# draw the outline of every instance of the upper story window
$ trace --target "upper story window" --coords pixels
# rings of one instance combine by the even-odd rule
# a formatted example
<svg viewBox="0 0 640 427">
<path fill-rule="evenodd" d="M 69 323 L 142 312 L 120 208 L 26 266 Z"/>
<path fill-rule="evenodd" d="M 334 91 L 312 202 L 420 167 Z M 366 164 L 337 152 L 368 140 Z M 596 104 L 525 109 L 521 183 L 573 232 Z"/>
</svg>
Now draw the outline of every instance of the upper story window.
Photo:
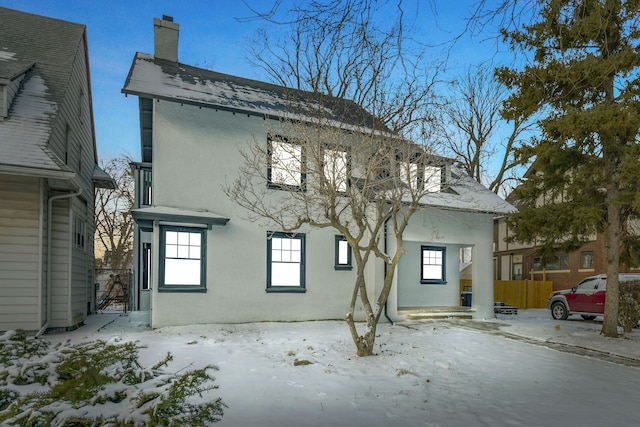
<svg viewBox="0 0 640 427">
<path fill-rule="evenodd" d="M 268 142 L 269 146 L 270 163 L 268 173 L 269 185 L 274 188 L 303 188 L 306 176 L 303 170 L 303 154 L 301 145 L 276 138 L 269 138 Z"/>
<path fill-rule="evenodd" d="M 420 186 L 422 181 L 419 175 L 419 169 L 421 169 L 417 163 L 407 162 L 400 162 L 399 168 L 400 178 L 401 182 L 406 185 L 412 188 L 416 189 Z"/>
<path fill-rule="evenodd" d="M 84 250 L 85 246 L 86 223 L 82 217 L 76 214 L 74 218 L 73 233 L 74 245 L 76 248 Z"/>
<path fill-rule="evenodd" d="M 426 192 L 437 192 L 441 191 L 443 174 L 441 166 L 424 165 L 414 162 L 407 162 L 401 161 L 399 164 L 399 168 L 400 180 L 404 185 L 409 186 L 414 189 L 422 190 Z"/>
<path fill-rule="evenodd" d="M 152 169 L 150 164 L 131 163 L 135 181 L 135 190 L 136 192 L 135 207 L 150 206 L 153 204 L 152 191 L 153 184 L 152 177 Z"/>
<path fill-rule="evenodd" d="M 348 161 L 347 152 L 343 150 L 325 149 L 324 154 L 324 162 L 323 166 L 324 172 L 328 185 L 332 186 L 337 192 L 346 192 L 348 183 Z"/>
<path fill-rule="evenodd" d="M 147 169 L 142 169 L 141 172 L 142 189 L 141 196 L 141 204 L 150 206 L 152 203 L 152 171 Z"/>
<path fill-rule="evenodd" d="M 581 252 L 581 269 L 593 269 L 593 252 L 591 251 Z"/>
<path fill-rule="evenodd" d="M 71 129 L 69 125 L 67 123 L 65 130 L 64 151 L 64 161 L 66 165 L 69 165 L 70 158 L 71 138 Z"/>
<path fill-rule="evenodd" d="M 83 148 L 82 144 L 79 144 L 78 149 L 78 156 L 77 163 L 78 173 L 81 173 L 82 171 L 82 162 L 83 152 Z"/>
<path fill-rule="evenodd" d="M 442 168 L 438 166 L 433 166 L 427 165 L 424 169 L 424 181 L 425 191 L 432 192 L 439 192 L 441 189 L 443 177 Z"/>
</svg>

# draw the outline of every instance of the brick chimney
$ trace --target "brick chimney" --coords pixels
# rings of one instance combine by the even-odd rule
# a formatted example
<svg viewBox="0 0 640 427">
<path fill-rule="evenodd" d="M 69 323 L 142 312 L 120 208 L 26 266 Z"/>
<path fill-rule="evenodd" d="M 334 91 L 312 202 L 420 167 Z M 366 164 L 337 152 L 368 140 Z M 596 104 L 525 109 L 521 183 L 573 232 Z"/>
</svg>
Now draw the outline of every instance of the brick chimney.
<svg viewBox="0 0 640 427">
<path fill-rule="evenodd" d="M 154 18 L 154 57 L 157 59 L 162 59 L 173 62 L 178 62 L 178 46 L 179 24 L 173 22 L 173 17 L 163 15 L 162 19 Z"/>
</svg>

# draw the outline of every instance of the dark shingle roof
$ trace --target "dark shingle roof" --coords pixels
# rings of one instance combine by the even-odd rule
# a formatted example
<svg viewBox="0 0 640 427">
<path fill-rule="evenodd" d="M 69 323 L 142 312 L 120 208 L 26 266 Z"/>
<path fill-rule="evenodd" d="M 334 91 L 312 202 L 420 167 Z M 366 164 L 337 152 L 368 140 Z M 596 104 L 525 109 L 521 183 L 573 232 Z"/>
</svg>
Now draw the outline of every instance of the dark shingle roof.
<svg viewBox="0 0 640 427">
<path fill-rule="evenodd" d="M 22 74 L 26 73 L 19 90 L 10 107 L 8 117 L 0 123 L 0 170 L 8 172 L 30 171 L 38 176 L 63 177 L 72 176 L 73 172 L 49 149 L 48 144 L 59 109 L 69 82 L 76 54 L 84 40 L 85 26 L 81 25 L 0 7 L 0 80 L 10 81 Z"/>
<path fill-rule="evenodd" d="M 314 121 L 321 117 L 332 122 L 338 127 L 343 126 L 353 129 L 386 131 L 385 127 L 372 115 L 352 101 L 322 95 L 212 71 L 183 64 L 157 59 L 152 55 L 137 52 L 122 92 L 148 98 L 162 99 L 214 108 L 225 109 L 263 116 L 291 118 Z"/>
<path fill-rule="evenodd" d="M 36 62 L 34 71 L 42 77 L 49 90 L 50 100 L 56 102 L 61 100 L 69 80 L 73 62 L 79 45 L 82 42 L 85 26 L 60 20 L 0 7 L 0 50 L 13 54 L 13 59 L 5 62 L 11 62 L 15 61 L 29 63 Z"/>
</svg>

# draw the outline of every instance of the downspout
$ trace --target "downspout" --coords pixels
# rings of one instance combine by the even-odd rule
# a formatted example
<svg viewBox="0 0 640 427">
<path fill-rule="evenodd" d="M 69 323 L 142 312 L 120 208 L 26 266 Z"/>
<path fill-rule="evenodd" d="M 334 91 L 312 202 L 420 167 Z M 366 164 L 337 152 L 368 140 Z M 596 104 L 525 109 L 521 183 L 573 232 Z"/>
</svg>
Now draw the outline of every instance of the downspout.
<svg viewBox="0 0 640 427">
<path fill-rule="evenodd" d="M 384 225 L 384 253 L 387 254 L 387 244 L 388 236 L 387 225 L 388 221 L 391 219 L 390 217 L 385 220 Z M 388 297 L 387 295 L 387 300 L 385 300 L 384 309 L 384 314 L 385 318 L 389 321 L 391 325 L 395 325 L 393 321 L 389 316 L 387 311 Z M 384 277 L 386 280 L 387 270 L 387 264 L 385 261 L 384 268 Z"/>
<path fill-rule="evenodd" d="M 74 192 L 51 196 L 48 200 L 47 223 L 47 256 L 46 279 L 46 295 L 47 301 L 46 316 L 46 320 L 39 331 L 35 334 L 35 338 L 37 338 L 49 328 L 51 317 L 51 300 L 52 264 L 52 230 L 52 210 L 53 202 L 60 199 L 74 197 L 80 195 L 84 190 L 79 189 Z"/>
</svg>

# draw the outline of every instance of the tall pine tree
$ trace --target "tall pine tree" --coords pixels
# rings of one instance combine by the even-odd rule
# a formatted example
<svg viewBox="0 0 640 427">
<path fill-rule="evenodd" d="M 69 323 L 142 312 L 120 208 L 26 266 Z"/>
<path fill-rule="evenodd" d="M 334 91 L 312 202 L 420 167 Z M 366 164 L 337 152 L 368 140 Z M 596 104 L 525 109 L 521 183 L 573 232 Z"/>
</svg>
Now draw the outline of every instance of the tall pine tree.
<svg viewBox="0 0 640 427">
<path fill-rule="evenodd" d="M 497 70 L 497 77 L 515 92 L 508 100 L 505 114 L 511 119 L 539 115 L 540 134 L 516 153 L 523 162 L 533 159 L 533 167 L 515 194 L 523 203 L 522 210 L 510 219 L 514 240 L 529 242 L 536 238 L 541 243 L 543 254 L 576 249 L 594 232 L 604 233 L 606 244 L 607 295 L 602 333 L 607 336 L 617 336 L 620 264 L 628 263 L 637 248 L 638 238 L 629 232 L 629 225 L 640 209 L 640 195 L 638 188 L 640 168 L 640 0 L 539 0 L 531 24 L 502 33 L 514 50 L 526 52 L 532 60 L 521 69 L 503 68 Z"/>
</svg>

